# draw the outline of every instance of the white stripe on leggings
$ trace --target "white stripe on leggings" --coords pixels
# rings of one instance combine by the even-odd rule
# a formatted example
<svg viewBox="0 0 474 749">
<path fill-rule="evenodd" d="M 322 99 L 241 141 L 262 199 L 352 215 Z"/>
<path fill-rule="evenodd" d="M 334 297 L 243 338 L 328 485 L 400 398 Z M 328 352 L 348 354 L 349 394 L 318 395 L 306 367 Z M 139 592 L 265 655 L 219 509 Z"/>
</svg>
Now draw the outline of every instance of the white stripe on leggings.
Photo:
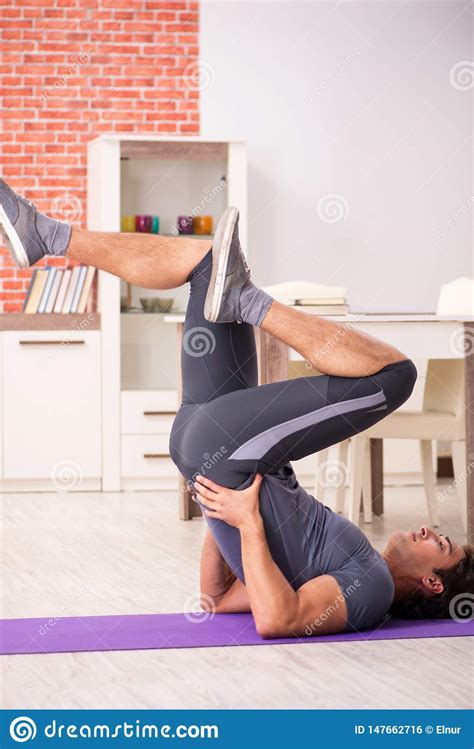
<svg viewBox="0 0 474 749">
<path fill-rule="evenodd" d="M 228 459 L 237 459 L 241 460 L 250 459 L 261 459 L 273 447 L 283 439 L 291 434 L 331 418 L 364 408 L 368 409 L 386 402 L 383 390 L 371 395 L 327 405 L 321 408 L 274 426 L 258 434 L 237 448 Z"/>
</svg>

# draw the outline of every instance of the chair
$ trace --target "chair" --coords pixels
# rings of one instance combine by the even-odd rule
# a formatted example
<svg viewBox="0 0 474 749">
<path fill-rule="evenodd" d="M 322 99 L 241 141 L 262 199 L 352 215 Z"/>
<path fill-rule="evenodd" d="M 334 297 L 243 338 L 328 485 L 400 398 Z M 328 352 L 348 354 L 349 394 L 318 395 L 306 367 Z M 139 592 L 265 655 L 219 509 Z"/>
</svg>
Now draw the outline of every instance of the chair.
<svg viewBox="0 0 474 749">
<path fill-rule="evenodd" d="M 439 526 L 436 486 L 436 477 L 433 465 L 433 441 L 442 440 L 451 443 L 456 491 L 460 502 L 464 528 L 467 529 L 467 510 L 465 446 L 464 387 L 464 360 L 429 360 L 427 370 L 422 411 L 405 410 L 394 412 L 377 424 L 352 439 L 351 444 L 352 457 L 351 464 L 354 468 L 351 473 L 348 516 L 352 521 L 357 522 L 360 503 L 360 494 L 363 487 L 361 475 L 364 471 L 370 473 L 370 454 L 368 447 L 370 438 L 417 439 L 419 443 L 426 500 L 431 524 L 435 526 Z M 371 506 L 370 484 L 366 484 L 364 493 L 364 506 Z M 365 495 L 369 491 L 369 498 Z"/>
<path fill-rule="evenodd" d="M 363 495 L 364 522 L 370 522 L 372 515 L 370 448 L 370 438 L 418 439 L 419 444 L 425 493 L 431 525 L 439 526 L 439 517 L 436 486 L 436 477 L 433 465 L 433 443 L 439 440 L 451 443 L 454 474 L 454 483 L 460 504 L 463 526 L 467 531 L 467 497 L 465 436 L 464 371 L 464 359 L 452 360 L 429 360 L 427 370 L 422 411 L 403 410 L 391 414 L 380 422 L 362 433 L 351 439 L 350 461 L 347 460 L 348 440 L 339 446 L 339 459 L 349 468 L 348 518 L 357 524 L 359 517 L 361 491 Z M 460 278 L 441 287 L 436 315 L 443 316 L 474 313 L 474 279 Z M 336 488 L 336 510 L 342 512 L 344 508 L 345 488 L 344 482 Z M 318 479 L 323 462 L 328 460 L 328 450 L 321 452 L 318 457 Z M 316 486 L 320 497 L 324 495 L 324 485 L 319 481 Z"/>
<path fill-rule="evenodd" d="M 360 507 L 361 489 L 363 494 L 363 504 L 364 520 L 367 524 L 372 521 L 371 488 L 370 441 L 367 439 L 365 460 L 360 460 L 360 455 L 349 449 L 350 440 L 346 440 L 335 446 L 337 453 L 337 458 L 329 459 L 329 449 L 322 450 L 317 455 L 317 463 L 314 486 L 314 495 L 323 503 L 325 496 L 326 488 L 336 488 L 335 510 L 340 513 L 344 512 L 345 496 L 345 486 L 347 474 L 351 477 L 350 493 L 354 484 L 354 492 L 358 490 L 359 503 Z M 350 504 L 355 503 L 355 498 Z"/>
</svg>

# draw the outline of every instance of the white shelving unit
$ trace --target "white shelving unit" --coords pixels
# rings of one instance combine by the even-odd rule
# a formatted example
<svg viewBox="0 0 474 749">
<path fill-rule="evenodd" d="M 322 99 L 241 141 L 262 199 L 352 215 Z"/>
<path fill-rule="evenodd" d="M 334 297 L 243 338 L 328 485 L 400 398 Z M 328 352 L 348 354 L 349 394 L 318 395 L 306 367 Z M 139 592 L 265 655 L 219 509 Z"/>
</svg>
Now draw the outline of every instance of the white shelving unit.
<svg viewBox="0 0 474 749">
<path fill-rule="evenodd" d="M 120 311 L 120 300 L 127 290 L 117 277 L 100 272 L 98 302 L 101 321 L 101 345 L 102 488 L 109 491 L 131 488 L 176 488 L 176 471 L 168 455 L 169 430 L 177 407 L 178 356 L 175 327 L 163 323 L 163 315 Z M 119 232 L 121 216 L 144 214 L 160 216 L 160 233 L 175 234 L 177 215 L 213 215 L 214 225 L 227 205 L 237 205 L 240 210 L 240 231 L 243 247 L 247 247 L 247 174 L 246 143 L 241 140 L 208 140 L 198 137 L 169 138 L 134 134 L 102 135 L 88 144 L 88 229 Z M 173 297 L 173 309 L 185 309 L 188 287 L 160 291 L 132 288 L 132 307 L 139 307 L 141 297 L 155 296 Z"/>
</svg>

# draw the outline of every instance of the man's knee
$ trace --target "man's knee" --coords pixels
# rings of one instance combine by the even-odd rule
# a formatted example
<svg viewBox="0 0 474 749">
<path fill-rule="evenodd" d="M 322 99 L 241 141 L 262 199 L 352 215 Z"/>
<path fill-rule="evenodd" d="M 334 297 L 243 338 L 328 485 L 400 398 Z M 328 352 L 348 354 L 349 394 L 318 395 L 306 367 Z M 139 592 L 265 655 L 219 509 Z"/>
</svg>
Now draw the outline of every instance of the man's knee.
<svg viewBox="0 0 474 749">
<path fill-rule="evenodd" d="M 408 400 L 412 393 L 417 379 L 417 368 L 411 359 L 406 359 L 390 365 L 383 371 L 384 379 L 382 386 L 388 405 L 390 411 L 396 410 L 404 403 Z"/>
</svg>

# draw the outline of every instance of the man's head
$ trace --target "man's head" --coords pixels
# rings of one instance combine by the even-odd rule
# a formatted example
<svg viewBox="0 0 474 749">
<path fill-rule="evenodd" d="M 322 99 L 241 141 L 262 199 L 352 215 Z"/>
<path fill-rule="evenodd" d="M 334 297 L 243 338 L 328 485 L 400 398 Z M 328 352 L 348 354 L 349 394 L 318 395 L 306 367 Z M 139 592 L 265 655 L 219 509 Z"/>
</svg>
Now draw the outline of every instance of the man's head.
<svg viewBox="0 0 474 749">
<path fill-rule="evenodd" d="M 392 613 L 404 618 L 450 618 L 449 606 L 453 598 L 460 593 L 474 593 L 474 546 L 461 546 L 447 536 L 423 526 L 417 531 L 396 531 L 389 539 L 384 555 L 394 579 L 396 590 Z"/>
</svg>

